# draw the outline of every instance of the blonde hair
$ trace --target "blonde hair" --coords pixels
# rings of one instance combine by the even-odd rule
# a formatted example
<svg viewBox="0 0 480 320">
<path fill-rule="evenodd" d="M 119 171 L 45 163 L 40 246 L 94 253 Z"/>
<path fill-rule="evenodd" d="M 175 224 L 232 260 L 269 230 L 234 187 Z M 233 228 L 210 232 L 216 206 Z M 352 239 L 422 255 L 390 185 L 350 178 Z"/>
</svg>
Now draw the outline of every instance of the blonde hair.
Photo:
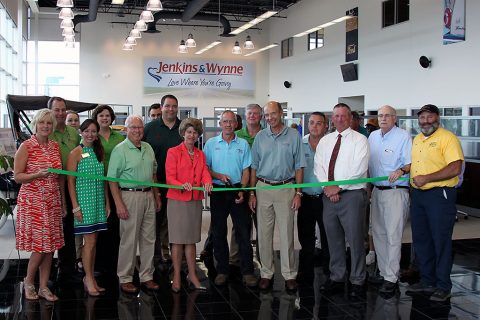
<svg viewBox="0 0 480 320">
<path fill-rule="evenodd" d="M 31 122 L 31 128 L 33 133 L 36 134 L 37 124 L 41 121 L 47 119 L 51 121 L 53 126 L 53 130 L 56 126 L 57 122 L 53 113 L 50 109 L 45 108 L 37 111 L 34 116 Z"/>
</svg>

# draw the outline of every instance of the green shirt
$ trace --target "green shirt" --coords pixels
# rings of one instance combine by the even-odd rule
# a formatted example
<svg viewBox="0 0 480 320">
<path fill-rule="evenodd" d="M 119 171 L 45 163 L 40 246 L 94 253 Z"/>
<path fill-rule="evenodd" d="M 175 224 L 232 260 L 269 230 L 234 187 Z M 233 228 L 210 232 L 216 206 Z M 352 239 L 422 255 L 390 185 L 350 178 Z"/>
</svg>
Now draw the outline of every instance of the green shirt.
<svg viewBox="0 0 480 320">
<path fill-rule="evenodd" d="M 143 140 L 151 145 L 155 153 L 155 157 L 158 165 L 157 176 L 158 181 L 162 183 L 166 181 L 165 174 L 165 166 L 167 155 L 167 151 L 172 147 L 179 145 L 183 140 L 179 133 L 179 126 L 181 121 L 177 118 L 175 124 L 171 129 L 165 125 L 162 118 L 160 118 L 147 124 L 145 127 Z"/>
<path fill-rule="evenodd" d="M 125 140 L 125 137 L 120 133 L 114 130 L 110 129 L 110 136 L 108 142 L 103 136 L 99 135 L 100 139 L 101 142 L 104 149 L 105 157 L 105 168 L 108 169 L 108 167 L 112 151 L 116 145 Z"/>
<path fill-rule="evenodd" d="M 142 181 L 153 182 L 153 175 L 157 169 L 157 165 L 152 147 L 147 143 L 142 141 L 140 150 L 128 139 L 126 139 L 114 148 L 111 154 L 111 160 L 108 169 L 108 177 L 120 178 L 121 179 Z M 120 187 L 129 188 L 141 188 L 145 186 L 135 184 L 123 183 L 119 183 Z"/>
<path fill-rule="evenodd" d="M 62 162 L 62 165 L 65 170 L 68 156 L 72 150 L 80 144 L 80 136 L 75 128 L 69 126 L 65 126 L 65 129 L 63 133 L 55 129 L 49 137 L 51 140 L 55 141 L 59 144 Z"/>
</svg>

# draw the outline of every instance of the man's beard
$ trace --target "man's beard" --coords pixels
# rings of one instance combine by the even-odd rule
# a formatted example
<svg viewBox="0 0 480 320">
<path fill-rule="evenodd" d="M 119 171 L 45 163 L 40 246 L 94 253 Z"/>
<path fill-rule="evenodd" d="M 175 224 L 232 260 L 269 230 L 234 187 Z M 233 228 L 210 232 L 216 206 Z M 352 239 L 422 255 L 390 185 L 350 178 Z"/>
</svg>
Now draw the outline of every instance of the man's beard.
<svg viewBox="0 0 480 320">
<path fill-rule="evenodd" d="M 425 136 L 429 136 L 433 134 L 438 128 L 439 127 L 439 123 L 438 121 L 434 121 L 429 128 L 427 128 L 421 127 L 421 131 L 424 135 Z"/>
</svg>

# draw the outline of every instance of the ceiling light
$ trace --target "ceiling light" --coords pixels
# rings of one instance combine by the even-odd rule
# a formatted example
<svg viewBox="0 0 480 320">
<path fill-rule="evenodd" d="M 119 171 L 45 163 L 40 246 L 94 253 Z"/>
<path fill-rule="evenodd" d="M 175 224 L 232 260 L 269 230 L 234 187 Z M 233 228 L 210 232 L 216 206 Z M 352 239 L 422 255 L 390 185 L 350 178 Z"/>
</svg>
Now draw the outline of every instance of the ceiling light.
<svg viewBox="0 0 480 320">
<path fill-rule="evenodd" d="M 149 0 L 147 4 L 146 9 L 150 11 L 159 11 L 163 10 L 163 8 L 162 4 L 160 0 Z"/>
<path fill-rule="evenodd" d="M 181 40 L 180 44 L 177 51 L 179 53 L 188 53 L 188 49 L 187 48 L 184 40 Z"/>
<path fill-rule="evenodd" d="M 129 37 L 132 37 L 136 39 L 140 39 L 142 36 L 141 37 L 141 33 L 140 31 L 136 29 L 132 29 L 130 32 Z"/>
<path fill-rule="evenodd" d="M 74 25 L 72 19 L 63 19 L 61 23 L 60 28 L 64 29 L 65 28 L 74 28 Z"/>
<path fill-rule="evenodd" d="M 129 38 L 128 36 L 125 42 L 127 44 L 132 45 L 132 46 L 137 44 L 136 41 L 136 39 L 132 37 L 129 36 Z"/>
<path fill-rule="evenodd" d="M 301 37 L 310 33 L 318 31 L 318 30 L 326 28 L 340 22 L 353 18 L 353 16 L 347 15 L 342 17 L 341 17 L 325 23 L 316 27 L 314 27 L 312 28 L 297 34 L 292 37 Z"/>
<path fill-rule="evenodd" d="M 204 48 L 194 53 L 197 54 L 201 54 L 206 51 L 222 43 L 220 42 L 222 41 L 216 40 L 218 41 L 215 41 L 210 44 Z"/>
<path fill-rule="evenodd" d="M 62 19 L 73 19 L 74 17 L 74 15 L 72 9 L 68 8 L 62 8 L 59 14 L 59 18 Z"/>
<path fill-rule="evenodd" d="M 243 47 L 245 48 L 243 49 L 250 50 L 254 49 L 254 46 L 253 41 L 252 41 L 250 36 L 248 35 L 246 38 L 246 40 Z"/>
<path fill-rule="evenodd" d="M 236 29 L 229 33 L 232 35 L 237 35 L 242 32 L 265 20 L 274 15 L 279 11 L 268 11 L 263 14 L 249 22 Z"/>
<path fill-rule="evenodd" d="M 73 36 L 75 35 L 74 30 L 73 28 L 64 28 L 62 32 L 62 36 Z"/>
<path fill-rule="evenodd" d="M 148 10 L 146 10 L 142 12 L 140 16 L 140 20 L 142 20 L 147 23 L 148 22 L 153 22 L 154 20 L 154 18 L 152 12 Z"/>
<path fill-rule="evenodd" d="M 57 4 L 56 5 L 57 7 L 68 8 L 72 8 L 74 6 L 73 1 L 74 0 L 57 0 Z"/>
<path fill-rule="evenodd" d="M 257 50 L 249 53 L 244 56 L 249 56 L 254 54 L 259 53 L 272 48 L 278 46 L 278 44 L 276 43 L 272 43 L 274 44 L 271 44 L 267 46 Z"/>
<path fill-rule="evenodd" d="M 68 48 L 75 48 L 75 43 L 73 42 L 63 42 L 65 43 L 65 47 Z"/>
<path fill-rule="evenodd" d="M 196 47 L 196 41 L 194 39 L 192 34 L 190 33 L 188 36 L 188 37 L 186 41 L 186 46 L 187 48 L 191 48 Z"/>
<path fill-rule="evenodd" d="M 232 50 L 232 54 L 237 54 L 237 55 L 242 53 L 242 51 L 239 45 L 239 43 L 240 42 L 236 41 L 234 46 Z"/>
<path fill-rule="evenodd" d="M 147 25 L 144 20 L 139 20 L 135 23 L 134 28 L 135 29 L 136 29 L 140 31 L 146 31 L 147 29 Z"/>
<path fill-rule="evenodd" d="M 129 44 L 125 43 L 124 42 L 122 49 L 123 50 L 127 51 L 131 51 L 133 50 L 133 46 Z"/>
<path fill-rule="evenodd" d="M 124 0 L 112 0 L 111 4 L 118 5 L 122 5 L 124 4 Z"/>
</svg>

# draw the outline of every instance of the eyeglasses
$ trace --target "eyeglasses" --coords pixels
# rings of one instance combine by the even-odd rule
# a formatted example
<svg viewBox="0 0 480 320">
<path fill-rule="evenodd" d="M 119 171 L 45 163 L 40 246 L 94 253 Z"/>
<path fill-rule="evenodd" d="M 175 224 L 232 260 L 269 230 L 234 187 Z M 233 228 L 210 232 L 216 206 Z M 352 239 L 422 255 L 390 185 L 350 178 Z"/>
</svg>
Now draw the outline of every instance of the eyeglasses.
<svg viewBox="0 0 480 320">
<path fill-rule="evenodd" d="M 384 118 L 389 118 L 394 116 L 396 115 L 390 114 L 378 114 L 377 116 L 379 119 Z"/>
<path fill-rule="evenodd" d="M 142 126 L 128 126 L 129 129 L 136 130 L 140 130 L 145 128 Z"/>
</svg>

